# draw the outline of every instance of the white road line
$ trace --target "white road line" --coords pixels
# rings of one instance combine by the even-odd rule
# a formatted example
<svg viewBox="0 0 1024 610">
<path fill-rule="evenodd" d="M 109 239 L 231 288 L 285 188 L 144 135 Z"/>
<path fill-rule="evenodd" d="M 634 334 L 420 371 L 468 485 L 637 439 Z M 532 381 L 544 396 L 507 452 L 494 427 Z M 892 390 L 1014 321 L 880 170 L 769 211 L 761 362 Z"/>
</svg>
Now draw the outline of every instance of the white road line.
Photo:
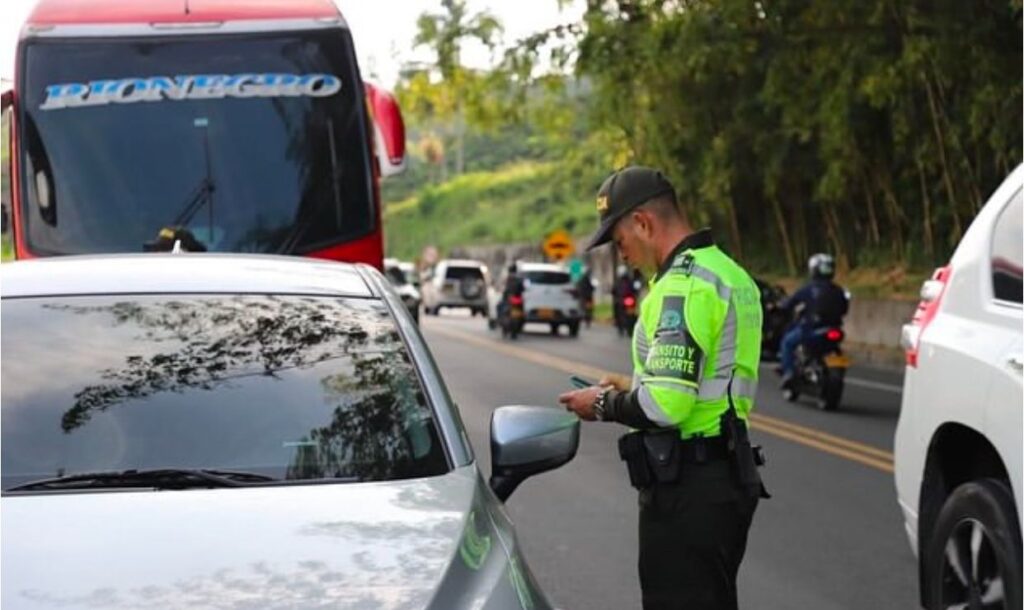
<svg viewBox="0 0 1024 610">
<path fill-rule="evenodd" d="M 846 377 L 845 382 L 852 385 L 900 394 L 902 393 L 902 387 L 896 385 L 855 378 Z"/>
<path fill-rule="evenodd" d="M 902 394 L 902 386 L 893 384 L 868 380 L 847 376 L 844 380 L 846 384 L 899 394 Z M 767 379 L 766 372 L 774 374 L 774 367 L 777 363 L 761 363 L 761 380 Z"/>
</svg>

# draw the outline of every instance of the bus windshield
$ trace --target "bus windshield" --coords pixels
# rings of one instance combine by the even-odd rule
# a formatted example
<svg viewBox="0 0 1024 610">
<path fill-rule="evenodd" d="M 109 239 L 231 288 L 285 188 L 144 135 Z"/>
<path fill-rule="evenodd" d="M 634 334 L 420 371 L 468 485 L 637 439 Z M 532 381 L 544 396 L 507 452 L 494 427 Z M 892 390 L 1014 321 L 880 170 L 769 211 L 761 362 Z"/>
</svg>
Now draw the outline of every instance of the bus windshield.
<svg viewBox="0 0 1024 610">
<path fill-rule="evenodd" d="M 19 111 L 21 212 L 28 249 L 38 255 L 141 251 L 157 248 L 159 235 L 186 233 L 199 250 L 302 254 L 372 234 L 376 221 L 368 130 L 362 87 L 348 30 L 326 29 L 210 36 L 153 36 L 142 38 L 31 39 L 24 46 Z"/>
</svg>

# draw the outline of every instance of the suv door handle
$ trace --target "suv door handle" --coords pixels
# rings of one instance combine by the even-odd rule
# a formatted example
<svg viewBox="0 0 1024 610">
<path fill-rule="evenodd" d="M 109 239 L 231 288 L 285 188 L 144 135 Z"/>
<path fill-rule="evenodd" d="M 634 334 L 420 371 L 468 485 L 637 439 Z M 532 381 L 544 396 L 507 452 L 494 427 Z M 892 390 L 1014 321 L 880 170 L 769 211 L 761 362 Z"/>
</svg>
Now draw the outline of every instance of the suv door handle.
<svg viewBox="0 0 1024 610">
<path fill-rule="evenodd" d="M 1018 372 L 1024 372 L 1024 356 L 1019 354 L 1010 355 L 1007 359 L 1007 364 L 1013 369 Z"/>
</svg>

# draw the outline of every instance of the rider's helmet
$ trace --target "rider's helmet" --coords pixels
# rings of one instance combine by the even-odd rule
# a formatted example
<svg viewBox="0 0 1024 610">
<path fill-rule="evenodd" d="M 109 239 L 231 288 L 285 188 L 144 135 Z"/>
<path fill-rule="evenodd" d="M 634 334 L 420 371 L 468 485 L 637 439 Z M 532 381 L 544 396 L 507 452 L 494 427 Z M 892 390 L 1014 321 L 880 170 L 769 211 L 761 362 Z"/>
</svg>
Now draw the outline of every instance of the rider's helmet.
<svg viewBox="0 0 1024 610">
<path fill-rule="evenodd" d="M 835 264 L 834 259 L 831 255 L 824 253 L 817 253 L 808 258 L 808 271 L 811 277 L 815 279 L 830 279 L 834 277 L 835 271 Z"/>
<path fill-rule="evenodd" d="M 507 271 L 509 275 L 513 275 L 517 274 L 518 271 L 516 262 L 513 262 L 508 265 Z"/>
<path fill-rule="evenodd" d="M 628 267 L 624 264 L 620 263 L 617 267 L 616 273 L 618 277 L 623 277 L 629 275 L 629 271 Z"/>
</svg>

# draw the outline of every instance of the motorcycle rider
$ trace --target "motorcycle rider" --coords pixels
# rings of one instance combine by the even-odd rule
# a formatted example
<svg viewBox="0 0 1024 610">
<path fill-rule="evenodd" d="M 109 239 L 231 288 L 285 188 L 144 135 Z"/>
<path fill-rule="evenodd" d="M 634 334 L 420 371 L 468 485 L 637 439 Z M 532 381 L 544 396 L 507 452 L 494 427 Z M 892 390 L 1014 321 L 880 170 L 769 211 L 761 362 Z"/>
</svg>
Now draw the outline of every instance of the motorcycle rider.
<svg viewBox="0 0 1024 610">
<path fill-rule="evenodd" d="M 581 310 L 583 313 L 585 322 L 589 328 L 593 312 L 594 285 L 591 276 L 590 269 L 586 268 L 580 277 L 576 284 L 577 293 Z"/>
<path fill-rule="evenodd" d="M 809 280 L 796 292 L 784 300 L 779 306 L 783 311 L 791 312 L 799 306 L 803 306 L 800 316 L 785 334 L 781 342 L 780 355 L 782 378 L 781 388 L 785 389 L 791 386 L 795 373 L 795 349 L 812 337 L 815 330 L 825 326 L 841 326 L 843 317 L 847 313 L 849 305 L 845 291 L 833 281 L 835 270 L 835 262 L 831 255 L 817 252 L 808 259 Z"/>
<path fill-rule="evenodd" d="M 634 276 L 625 264 L 621 264 L 617 267 L 616 274 L 616 278 L 612 287 L 614 316 L 617 328 L 622 329 L 626 326 L 624 300 L 629 296 L 637 299 L 639 290 L 638 285 L 634 280 Z"/>
<path fill-rule="evenodd" d="M 499 305 L 498 316 L 500 320 L 508 309 L 510 297 L 515 296 L 522 297 L 525 290 L 525 283 L 518 273 L 517 263 L 513 262 L 507 267 L 507 274 L 504 287 Z"/>
</svg>

